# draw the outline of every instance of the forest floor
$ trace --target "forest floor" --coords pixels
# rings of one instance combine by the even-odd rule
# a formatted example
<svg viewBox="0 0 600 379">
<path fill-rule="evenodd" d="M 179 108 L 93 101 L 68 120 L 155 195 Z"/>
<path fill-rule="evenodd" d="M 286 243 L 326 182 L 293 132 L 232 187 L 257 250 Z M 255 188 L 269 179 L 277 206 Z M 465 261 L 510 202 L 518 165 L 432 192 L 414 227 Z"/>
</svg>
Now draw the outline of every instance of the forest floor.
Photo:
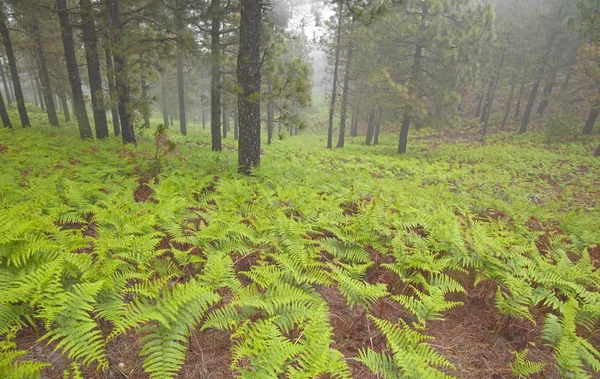
<svg viewBox="0 0 600 379">
<path fill-rule="evenodd" d="M 46 126 L 0 133 L 0 228 L 14 232 L 12 238 L 24 241 L 37 231 L 53 238 L 55 253 L 36 251 L 55 259 L 69 252 L 90 257 L 90 268 L 101 270 L 103 259 L 121 260 L 130 265 L 133 256 L 146 254 L 139 246 L 158 253 L 137 268 L 157 280 L 162 271 L 171 284 L 206 276 L 209 252 L 219 250 L 227 254 L 234 279 L 243 288 L 255 278 L 245 274 L 262 265 L 285 272 L 292 269 L 276 255 L 299 254 L 291 246 L 297 242 L 326 276 L 303 282 L 315 298 L 327 305 L 331 330 L 331 348 L 342 353 L 353 378 L 378 378 L 368 367 L 356 359 L 361 349 L 391 353 L 393 349 L 371 317 L 397 322 L 400 318 L 433 339 L 425 341 L 455 367 L 437 367 L 444 373 L 461 378 L 512 378 L 515 352 L 528 348 L 527 360 L 546 364 L 538 377 L 560 378 L 553 347 L 542 333 L 548 314 L 559 314 L 547 303 L 524 304 L 514 283 L 528 283 L 532 289 L 544 287 L 532 272 L 557 268 L 565 273 L 563 279 L 597 293 L 600 279 L 600 159 L 591 157 L 599 136 L 547 145 L 539 134 L 495 134 L 482 143 L 471 131 L 411 132 L 408 155 L 396 156 L 396 135 L 382 135 L 380 146 L 363 146 L 363 137 L 349 138 L 345 149 L 325 150 L 325 136 L 303 135 L 275 140 L 272 146 L 263 146 L 262 166 L 249 178 L 236 173 L 235 143 L 227 138 L 223 153 L 210 152 L 208 134 L 193 125 L 189 137 L 173 136 L 177 149 L 161 159 L 158 175 L 151 132 L 141 136 L 139 146 L 122 146 L 116 138 L 105 141 L 79 141 L 73 129 L 52 129 Z M 250 355 L 232 365 L 232 351 L 241 344 L 240 335 L 213 327 L 204 329 L 199 324 L 189 335 L 185 360 L 178 378 L 233 378 L 241 370 L 252 370 Z M 81 367 L 84 378 L 147 378 L 140 355 L 142 333 L 132 329 L 105 343 L 108 368 L 100 373 L 94 365 Z M 41 372 L 45 378 L 61 378 L 71 362 L 43 338 L 48 312 L 38 312 L 32 293 L 22 299 L 30 304 L 35 327 L 23 324 L 13 341 L 27 353 L 24 358 L 52 364 Z M 429 286 L 413 279 L 418 276 L 430 282 L 439 274 L 460 285 L 461 290 L 445 291 L 441 301 L 449 303 L 447 309 L 437 310 L 434 304 L 423 314 L 398 300 L 397 296 L 416 297 Z M 17 276 L 36 271 L 40 263 L 29 256 L 14 258 L 11 236 L 0 238 L 0 270 Z M 373 288 L 383 288 L 385 292 L 365 298 L 345 287 L 337 272 L 343 272 Z M 231 288 L 219 287 L 220 307 L 237 296 Z M 596 349 L 600 349 L 600 333 L 578 330 Z M 111 323 L 92 312 L 104 338 L 111 332 Z M 90 280 L 85 273 L 64 274 L 64 283 Z M 35 225 L 20 234 L 15 230 L 21 225 Z M 305 337 L 300 333 L 289 337 L 296 343 Z M 252 322 L 266 316 L 260 312 L 248 319 Z M 131 255 L 123 259 L 119 249 Z"/>
</svg>

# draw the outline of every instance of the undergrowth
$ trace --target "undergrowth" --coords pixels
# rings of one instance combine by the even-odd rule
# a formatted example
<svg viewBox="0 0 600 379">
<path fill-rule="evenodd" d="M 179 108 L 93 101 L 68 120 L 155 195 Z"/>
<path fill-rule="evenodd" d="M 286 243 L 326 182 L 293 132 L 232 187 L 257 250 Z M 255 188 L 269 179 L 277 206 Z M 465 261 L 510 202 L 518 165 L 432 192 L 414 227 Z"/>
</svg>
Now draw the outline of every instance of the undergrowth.
<svg viewBox="0 0 600 379">
<path fill-rule="evenodd" d="M 600 321 L 600 208 L 600 162 L 586 153 L 593 141 L 544 146 L 541 136 L 492 136 L 485 145 L 461 143 L 435 146 L 425 137 L 416 140 L 414 152 L 403 158 L 394 155 L 394 136 L 382 136 L 382 145 L 371 149 L 361 145 L 362 138 L 350 139 L 345 151 L 321 149 L 324 136 L 292 137 L 264 149 L 263 164 L 250 178 L 236 174 L 234 148 L 228 144 L 222 154 L 210 153 L 207 136 L 172 137 L 178 147 L 161 158 L 160 173 L 156 168 L 156 145 L 150 138 L 136 146 L 121 146 L 118 140 L 82 141 L 57 128 L 0 130 L 0 335 L 0 371 L 3 377 L 35 377 L 50 370 L 50 363 L 33 361 L 27 348 L 11 342 L 26 330 L 35 330 L 41 343 L 64 355 L 66 376 L 81 376 L 81 370 L 122 371 L 107 354 L 107 345 L 125 335 L 136 335 L 143 369 L 154 378 L 175 378 L 184 364 L 191 333 L 217 329 L 229 332 L 231 344 L 231 371 L 240 378 L 351 378 L 351 362 L 359 362 L 381 378 L 428 378 L 456 376 L 456 365 L 431 343 L 427 325 L 480 296 L 494 303 L 502 317 L 543 325 L 543 338 L 556 359 L 551 365 L 564 377 L 591 377 L 600 373 L 600 354 L 592 341 Z M 364 345 L 350 356 L 335 348 L 339 339 L 331 321 L 331 305 L 322 289 L 331 288 L 343 296 L 349 309 L 362 309 L 375 333 L 383 337 L 383 346 Z M 527 359 L 528 349 L 514 349 L 515 360 L 505 365 L 517 377 L 526 377 L 549 368 Z M 397 304 L 404 312 L 391 318 L 379 311 L 382 301 Z"/>
</svg>

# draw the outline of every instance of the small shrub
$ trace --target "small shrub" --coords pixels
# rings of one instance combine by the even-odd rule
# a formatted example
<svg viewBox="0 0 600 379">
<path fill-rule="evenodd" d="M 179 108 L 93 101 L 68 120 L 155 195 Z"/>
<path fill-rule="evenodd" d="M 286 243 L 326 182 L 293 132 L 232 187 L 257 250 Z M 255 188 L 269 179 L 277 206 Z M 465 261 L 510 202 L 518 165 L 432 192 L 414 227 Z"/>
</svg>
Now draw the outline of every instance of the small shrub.
<svg viewBox="0 0 600 379">
<path fill-rule="evenodd" d="M 564 141 L 568 139 L 572 136 L 577 134 L 578 125 L 573 119 L 568 117 L 564 115 L 562 111 L 557 111 L 550 119 L 547 123 L 545 127 L 545 135 L 546 143 L 553 143 L 560 142 Z"/>
</svg>

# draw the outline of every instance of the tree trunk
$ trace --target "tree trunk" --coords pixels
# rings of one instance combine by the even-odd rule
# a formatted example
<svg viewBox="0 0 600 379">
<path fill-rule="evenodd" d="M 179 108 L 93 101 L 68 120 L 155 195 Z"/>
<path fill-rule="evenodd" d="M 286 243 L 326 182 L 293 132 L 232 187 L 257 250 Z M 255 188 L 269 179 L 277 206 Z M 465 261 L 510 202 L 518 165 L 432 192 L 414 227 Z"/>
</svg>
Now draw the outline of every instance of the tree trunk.
<svg viewBox="0 0 600 379">
<path fill-rule="evenodd" d="M 212 151 L 222 151 L 221 132 L 220 128 L 221 110 L 221 100 L 220 96 L 221 86 L 220 54 L 221 48 L 220 39 L 221 7 L 220 0 L 211 0 L 211 129 Z M 240 115 L 241 118 L 241 110 Z"/>
<path fill-rule="evenodd" d="M 223 138 L 227 138 L 227 133 L 229 129 L 229 120 L 227 110 L 225 107 L 223 107 L 222 112 L 222 116 L 223 120 L 222 125 L 222 136 Z"/>
<path fill-rule="evenodd" d="M 501 71 L 503 67 L 505 59 L 507 47 L 505 47 L 502 54 L 498 69 L 493 81 L 489 97 L 487 101 L 487 108 L 485 117 L 484 122 L 482 134 L 483 138 L 487 134 L 489 122 L 490 117 L 492 112 L 496 88 L 500 78 Z M 507 39 L 507 45 L 509 42 Z"/>
<path fill-rule="evenodd" d="M 540 117 L 543 117 L 544 113 L 546 109 L 549 104 L 549 99 L 552 94 L 553 89 L 555 82 L 557 74 L 555 70 L 550 77 L 547 84 L 545 86 L 543 91 L 542 100 L 539 105 L 537 112 Z"/>
<path fill-rule="evenodd" d="M 41 39 L 41 35 L 37 19 L 33 18 L 32 23 L 37 53 L 37 63 L 41 84 L 43 99 L 40 103 L 45 105 L 46 110 L 49 122 L 52 125 L 58 127 L 59 123 L 55 104 L 53 96 L 49 72 L 48 71 L 45 53 Z"/>
<path fill-rule="evenodd" d="M 376 118 L 374 129 L 374 137 L 373 142 L 374 146 L 379 144 L 379 140 L 380 128 L 382 120 L 382 115 L 383 113 L 381 108 L 379 108 Z"/>
<path fill-rule="evenodd" d="M 375 115 L 375 111 L 371 111 L 368 116 L 368 124 L 366 136 L 365 143 L 366 146 L 370 146 L 373 138 L 374 130 Z"/>
<path fill-rule="evenodd" d="M 293 125 L 291 122 L 288 127 L 289 131 L 289 136 L 292 137 L 293 135 Z"/>
<path fill-rule="evenodd" d="M 4 127 L 13 129 L 12 128 L 12 124 L 7 112 L 3 97 L 1 93 L 0 94 L 0 117 L 2 121 Z"/>
<path fill-rule="evenodd" d="M 478 105 L 477 105 L 475 117 L 477 118 L 480 117 L 481 113 L 482 106 L 483 102 L 483 94 L 478 94 L 476 98 L 476 101 L 478 101 Z"/>
<path fill-rule="evenodd" d="M 185 104 L 184 76 L 183 69 L 183 58 L 179 53 L 176 58 L 177 68 L 177 75 L 178 91 L 179 109 L 179 113 L 180 131 L 183 136 L 187 135 L 186 111 Z"/>
<path fill-rule="evenodd" d="M 93 136 L 90 126 L 88 117 L 81 85 L 81 81 L 78 69 L 78 64 L 76 58 L 72 29 L 69 17 L 69 12 L 67 0 L 57 0 L 57 6 L 61 30 L 65 56 L 69 79 L 76 116 L 79 128 L 80 136 L 82 139 L 92 138 Z"/>
<path fill-rule="evenodd" d="M 594 154 L 594 156 L 600 156 L 600 144 L 599 144 Z"/>
<path fill-rule="evenodd" d="M 2 81 L 5 96 L 9 107 L 12 106 L 12 100 L 7 80 L 7 74 L 5 70 L 5 68 L 2 57 L 0 57 L 0 74 Z"/>
<path fill-rule="evenodd" d="M 261 37 L 261 20 L 262 12 L 260 0 L 241 0 L 240 27 L 240 37 L 237 74 L 240 91 L 238 98 L 239 122 L 238 167 L 239 172 L 249 174 L 252 167 L 260 165 L 260 152 L 261 148 L 260 135 L 260 101 L 259 97 L 261 77 L 260 69 L 261 63 L 260 45 Z"/>
<path fill-rule="evenodd" d="M 521 103 L 525 85 L 525 78 L 523 78 L 520 88 L 518 99 L 515 111 L 514 118 L 518 118 L 520 114 Z"/>
<path fill-rule="evenodd" d="M 36 88 L 36 83 L 34 82 L 38 79 L 36 77 L 34 80 L 34 76 L 33 74 L 29 76 L 30 80 L 30 84 L 33 97 L 34 105 L 39 108 L 38 93 L 38 88 Z"/>
<path fill-rule="evenodd" d="M 572 72 L 573 71 L 569 70 L 566 76 L 565 80 L 562 85 L 561 88 L 561 93 L 564 93 L 567 89 L 570 82 L 570 80 L 572 76 Z"/>
<path fill-rule="evenodd" d="M 121 135 L 121 130 L 118 106 L 118 94 L 116 93 L 114 69 L 112 52 L 111 41 L 111 35 L 107 39 L 105 48 L 106 66 L 108 86 L 112 120 L 113 126 L 114 135 L 117 136 Z M 109 11 L 109 19 L 111 17 Z"/>
<path fill-rule="evenodd" d="M 163 124 L 167 129 L 170 125 L 169 122 L 169 118 L 167 108 L 167 103 L 166 101 L 167 97 L 166 80 L 164 71 L 162 75 L 161 86 L 161 103 L 163 120 Z"/>
<path fill-rule="evenodd" d="M 202 118 L 202 128 L 205 129 L 206 129 L 206 119 L 205 106 L 203 102 L 201 106 Z"/>
<path fill-rule="evenodd" d="M 234 140 L 238 141 L 239 139 L 239 129 L 238 116 L 237 112 L 234 112 L 233 123 L 234 121 Z"/>
<path fill-rule="evenodd" d="M 267 124 L 268 140 L 268 144 L 269 146 L 272 142 L 273 135 L 274 129 L 274 114 L 273 110 L 272 101 L 269 99 L 267 99 Z"/>
<path fill-rule="evenodd" d="M 600 109 L 596 108 L 593 108 L 590 112 L 587 120 L 583 129 L 582 134 L 587 135 L 591 134 L 593 130 L 594 125 L 598 116 Z"/>
<path fill-rule="evenodd" d="M 485 101 L 480 115 L 480 122 L 485 122 L 486 119 L 488 114 L 489 106 L 489 105 L 491 101 L 493 84 L 494 84 L 494 80 L 495 79 L 491 78 L 489 83 L 488 84 L 487 92 L 485 97 Z"/>
<path fill-rule="evenodd" d="M 516 74 L 514 71 L 511 77 L 511 85 L 510 89 L 509 98 L 507 102 L 505 114 L 502 121 L 501 126 L 501 130 L 505 130 L 505 125 L 510 111 L 514 95 L 514 92 L 516 84 Z"/>
<path fill-rule="evenodd" d="M 46 102 L 43 91 L 42 87 L 40 84 L 40 79 L 37 75 L 35 78 L 35 91 L 37 91 L 39 101 L 41 109 L 46 112 Z"/>
<path fill-rule="evenodd" d="M 67 123 L 71 121 L 70 116 L 69 107 L 67 99 L 67 95 L 63 89 L 60 89 L 60 93 L 59 95 L 65 120 Z"/>
<path fill-rule="evenodd" d="M 341 30 L 343 15 L 342 13 L 343 9 L 343 2 L 339 2 L 339 8 L 338 25 L 336 38 L 335 57 L 333 80 L 331 103 L 330 104 L 328 126 L 328 131 L 327 148 L 332 148 L 333 128 L 333 121 L 335 108 L 337 89 L 337 80 L 339 65 L 340 50 L 341 40 Z"/>
<path fill-rule="evenodd" d="M 102 80 L 99 61 L 96 32 L 94 21 L 92 5 L 90 0 L 80 0 L 80 11 L 82 20 L 83 28 L 82 36 L 84 45 L 88 74 L 96 137 L 100 139 L 107 138 L 109 134 L 106 114 L 104 106 Z"/>
<path fill-rule="evenodd" d="M 522 134 L 526 132 L 529 123 L 532 110 L 538 93 L 541 81 L 543 77 L 544 70 L 544 66 L 542 66 L 539 73 L 537 78 L 534 83 L 523 115 L 521 126 L 517 134 Z"/>
<path fill-rule="evenodd" d="M 420 69 L 420 63 L 422 54 L 423 46 L 417 44 L 416 48 L 412 67 L 409 90 L 409 94 L 414 93 L 415 89 L 414 85 L 418 77 Z M 398 154 L 406 154 L 408 132 L 410 125 L 411 117 L 408 112 L 404 115 L 403 119 L 400 132 L 398 148 Z M 426 14 L 426 9 L 424 9 L 423 13 Z"/>
<path fill-rule="evenodd" d="M 351 131 L 350 133 L 351 137 L 356 137 L 357 135 L 357 129 L 358 113 L 356 110 L 352 112 L 351 119 Z"/>
<path fill-rule="evenodd" d="M 25 127 L 31 126 L 27 112 L 25 102 L 19 77 L 17 67 L 16 59 L 12 48 L 12 44 L 6 22 L 6 17 L 2 9 L 0 9 L 0 30 L 5 48 L 14 89 L 14 95 L 16 100 L 20 118 L 22 126 Z"/>
<path fill-rule="evenodd" d="M 340 117 L 340 127 L 337 148 L 344 148 L 345 136 L 346 118 L 348 98 L 349 86 L 349 76 L 351 64 L 353 53 L 353 44 L 351 40 L 348 45 L 346 60 L 346 66 L 344 76 L 343 90 Z"/>
<path fill-rule="evenodd" d="M 145 79 L 142 79 L 141 84 L 142 98 L 144 105 L 143 110 L 144 122 L 144 126 L 146 129 L 150 129 L 151 125 L 150 124 L 150 106 L 148 97 L 147 92 L 147 87 L 148 87 L 146 82 Z"/>
<path fill-rule="evenodd" d="M 122 134 L 122 142 L 125 144 L 132 143 L 136 143 L 135 131 L 131 122 L 131 118 L 128 107 L 130 106 L 131 100 L 130 89 L 128 83 L 126 61 L 122 50 L 121 41 L 122 25 L 120 21 L 120 0 L 109 0 L 108 4 L 111 16 L 112 44 L 113 48 L 114 66 L 116 85 L 116 90 L 119 99 L 118 104 L 119 116 Z"/>
</svg>

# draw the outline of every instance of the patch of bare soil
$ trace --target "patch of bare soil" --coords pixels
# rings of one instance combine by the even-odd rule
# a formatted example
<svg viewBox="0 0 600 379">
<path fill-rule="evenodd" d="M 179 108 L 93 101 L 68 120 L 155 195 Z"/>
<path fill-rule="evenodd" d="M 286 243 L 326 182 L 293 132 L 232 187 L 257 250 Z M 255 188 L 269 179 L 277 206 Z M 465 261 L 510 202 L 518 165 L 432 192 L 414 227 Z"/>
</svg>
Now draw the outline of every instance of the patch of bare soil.
<svg viewBox="0 0 600 379">
<path fill-rule="evenodd" d="M 527 359 L 537 362 L 547 363 L 546 367 L 541 375 L 532 378 L 561 378 L 553 365 L 554 360 L 550 348 L 545 347 L 540 338 L 544 315 L 540 312 L 534 316 L 538 324 L 502 316 L 490 301 L 475 299 L 462 306 L 450 311 L 446 314 L 445 321 L 428 321 L 425 334 L 436 338 L 429 344 L 456 366 L 456 370 L 448 370 L 447 373 L 465 379 L 507 379 L 513 377 L 510 365 L 515 360 L 511 352 L 529 348 Z"/>
<path fill-rule="evenodd" d="M 8 147 L 4 145 L 1 145 L 0 143 L 0 154 L 3 154 L 7 152 L 8 151 Z"/>
<path fill-rule="evenodd" d="M 134 200 L 137 202 L 146 202 L 148 201 L 156 203 L 157 201 L 152 197 L 153 191 L 149 185 L 148 186 L 149 179 L 143 177 L 138 179 L 139 187 L 135 190 L 134 195 Z"/>
<path fill-rule="evenodd" d="M 200 332 L 196 331 L 191 334 L 189 348 L 184 365 L 179 374 L 179 379 L 221 379 L 234 378 L 234 374 L 230 371 L 231 359 L 231 355 L 230 351 L 231 347 L 230 336 L 229 332 L 214 329 L 211 329 Z"/>
</svg>

